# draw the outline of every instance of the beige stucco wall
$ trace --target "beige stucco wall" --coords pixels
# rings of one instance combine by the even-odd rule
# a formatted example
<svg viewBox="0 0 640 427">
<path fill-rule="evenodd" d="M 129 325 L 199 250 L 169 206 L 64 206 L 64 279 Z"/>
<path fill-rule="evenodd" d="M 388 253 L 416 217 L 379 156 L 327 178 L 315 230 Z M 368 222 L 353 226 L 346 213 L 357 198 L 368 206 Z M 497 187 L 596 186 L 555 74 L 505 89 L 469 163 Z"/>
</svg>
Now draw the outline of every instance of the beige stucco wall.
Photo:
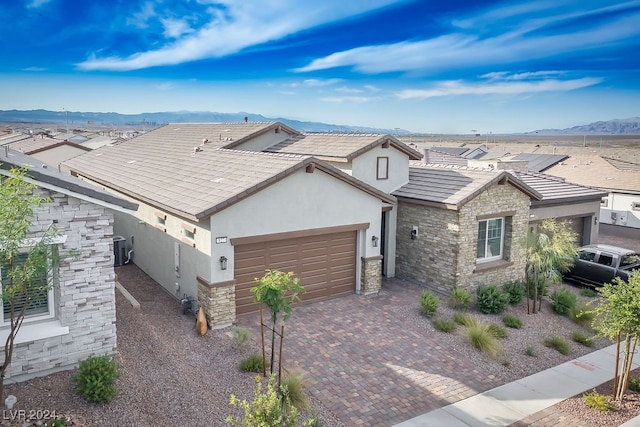
<svg viewBox="0 0 640 427">
<path fill-rule="evenodd" d="M 571 204 L 567 204 L 558 206 L 548 206 L 532 207 L 530 211 L 530 222 L 537 222 L 546 219 L 552 218 L 560 220 L 568 218 L 584 217 L 584 221 L 583 236 L 582 240 L 583 244 L 597 243 L 598 233 L 599 228 L 595 219 L 599 216 L 600 206 L 600 199 L 595 201 Z"/>
<path fill-rule="evenodd" d="M 409 179 L 409 159 L 407 155 L 396 149 L 391 146 L 388 148 L 382 148 L 382 146 L 377 146 L 352 160 L 352 175 L 362 181 L 378 189 L 387 193 L 391 193 L 407 183 Z M 389 161 L 388 174 L 389 178 L 381 180 L 377 179 L 377 157 L 388 157 Z"/>
<path fill-rule="evenodd" d="M 88 152 L 82 149 L 67 145 L 62 145 L 33 154 L 29 155 L 43 162 L 56 167 L 57 168 L 59 164 L 63 162 L 79 155 Z"/>
<path fill-rule="evenodd" d="M 249 140 L 233 148 L 234 150 L 253 151 L 259 152 L 284 140 L 289 138 L 291 135 L 286 132 L 282 130 L 276 134 L 275 129 L 268 132 L 255 137 L 253 137 Z M 234 143 L 231 140 L 229 143 L 230 144 Z M 221 136 L 224 138 L 224 135 Z"/>
</svg>

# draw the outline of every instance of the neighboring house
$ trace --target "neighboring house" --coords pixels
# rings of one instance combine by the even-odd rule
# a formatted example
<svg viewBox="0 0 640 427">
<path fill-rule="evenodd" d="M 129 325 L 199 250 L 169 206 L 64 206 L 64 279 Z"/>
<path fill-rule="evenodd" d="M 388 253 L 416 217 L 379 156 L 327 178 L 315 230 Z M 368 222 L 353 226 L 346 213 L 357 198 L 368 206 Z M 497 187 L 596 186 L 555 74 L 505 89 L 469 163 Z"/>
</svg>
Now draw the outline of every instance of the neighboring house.
<svg viewBox="0 0 640 427">
<path fill-rule="evenodd" d="M 210 327 L 230 325 L 239 314 L 254 312 L 258 309 L 250 289 L 267 268 L 296 272 L 306 290 L 302 300 L 315 301 L 344 294 L 377 292 L 381 287 L 383 213 L 395 207 L 396 199 L 381 189 L 387 185 L 400 186 L 408 180 L 408 158 L 421 155 L 393 138 L 379 136 L 361 139 L 356 154 L 348 150 L 331 161 L 352 170 L 349 174 L 316 157 L 286 153 L 284 141 L 308 138 L 282 123 L 170 124 L 114 146 L 106 146 L 67 161 L 62 166 L 70 173 L 140 204 L 135 219 L 125 215 L 116 215 L 116 233 L 126 239 L 126 252 L 136 264 L 174 296 L 197 298 L 198 305 L 204 308 Z"/>
<path fill-rule="evenodd" d="M 52 286 L 50 291 L 37 303 L 32 304 L 17 335 L 12 362 L 7 373 L 7 380 L 18 381 L 76 367 L 79 362 L 92 355 L 113 354 L 116 348 L 115 281 L 113 262 L 113 214 L 118 212 L 128 215 L 133 214 L 136 204 L 110 194 L 48 166 L 42 162 L 6 147 L 0 147 L 0 175 L 9 175 L 12 168 L 26 168 L 28 179 L 35 183 L 40 194 L 50 200 L 34 210 L 34 218 L 30 236 L 36 238 L 52 225 L 58 232 L 51 242 L 51 253 L 60 258 L 53 274 L 45 278 Z M 0 326 L 0 342 L 4 345 L 9 329 L 6 319 L 9 307 L 4 306 Z"/>
<path fill-rule="evenodd" d="M 62 141 L 46 137 L 48 138 L 30 138 L 9 144 L 8 147 L 13 150 L 26 154 L 47 164 L 56 168 L 64 161 L 91 150 L 84 146 L 70 142 Z"/>
<path fill-rule="evenodd" d="M 526 249 L 522 243 L 525 239 L 529 228 L 530 200 L 540 200 L 543 196 L 515 176 L 505 171 L 449 166 L 422 166 L 411 168 L 409 183 L 391 194 L 398 198 L 397 255 L 396 276 L 417 282 L 435 291 L 447 294 L 457 287 L 472 290 L 481 285 L 496 284 L 525 279 Z"/>
</svg>

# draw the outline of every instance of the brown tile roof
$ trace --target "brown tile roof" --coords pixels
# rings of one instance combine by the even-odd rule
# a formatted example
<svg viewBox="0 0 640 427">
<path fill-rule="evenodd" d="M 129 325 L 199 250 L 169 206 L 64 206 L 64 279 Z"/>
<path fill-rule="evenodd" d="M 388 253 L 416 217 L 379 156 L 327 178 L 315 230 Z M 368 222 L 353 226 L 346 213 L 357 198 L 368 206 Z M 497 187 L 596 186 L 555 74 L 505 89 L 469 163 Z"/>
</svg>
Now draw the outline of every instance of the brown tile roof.
<svg viewBox="0 0 640 427">
<path fill-rule="evenodd" d="M 457 210 L 466 203 L 474 198 L 491 185 L 508 182 L 515 186 L 533 199 L 540 199 L 541 195 L 514 176 L 505 171 L 497 171 L 485 169 L 475 169 L 451 166 L 424 166 L 420 167 L 411 167 L 409 171 L 409 183 L 393 193 L 398 199 L 411 200 L 431 205 L 438 207 Z"/>
<path fill-rule="evenodd" d="M 231 141 L 244 140 L 269 128 L 273 124 L 240 123 L 242 124 L 183 124 L 169 125 L 141 136 L 113 146 L 106 146 L 64 162 L 63 167 L 122 193 L 185 218 L 199 220 L 215 213 L 292 173 L 307 166 L 316 167 L 366 191 L 385 201 L 393 202 L 394 198 L 359 181 L 323 162 L 308 156 L 241 151 L 219 148 Z M 210 143 L 202 144 L 203 137 L 209 139 Z"/>
<path fill-rule="evenodd" d="M 91 149 L 81 145 L 69 142 L 62 141 L 51 138 L 43 138 L 37 137 L 35 138 L 30 138 L 8 144 L 9 148 L 26 154 L 33 154 L 50 149 L 65 145 L 77 148 L 84 151 L 88 151 Z"/>
<path fill-rule="evenodd" d="M 327 133 L 325 134 L 306 134 L 294 137 L 280 143 L 264 151 L 305 155 L 311 155 L 325 160 L 334 161 L 338 160 L 349 161 L 361 154 L 375 147 L 386 143 L 407 154 L 411 160 L 420 160 L 421 154 L 417 151 L 391 136 L 379 134 L 339 134 Z"/>
<path fill-rule="evenodd" d="M 542 173 L 513 171 L 508 171 L 523 182 L 540 193 L 542 196 L 542 200 L 532 200 L 532 207 L 543 205 L 556 204 L 564 204 L 570 202 L 577 202 L 593 200 L 598 200 L 607 195 L 607 192 L 601 190 L 575 184 L 568 182 L 561 178 Z"/>
</svg>

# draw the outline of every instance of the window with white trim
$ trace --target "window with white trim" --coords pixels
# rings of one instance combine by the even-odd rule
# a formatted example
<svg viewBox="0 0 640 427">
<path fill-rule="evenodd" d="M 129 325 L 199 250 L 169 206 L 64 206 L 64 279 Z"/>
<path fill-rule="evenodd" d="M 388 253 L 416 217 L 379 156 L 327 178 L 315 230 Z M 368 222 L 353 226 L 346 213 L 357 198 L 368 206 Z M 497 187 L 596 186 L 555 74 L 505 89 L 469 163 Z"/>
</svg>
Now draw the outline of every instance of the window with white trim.
<svg viewBox="0 0 640 427">
<path fill-rule="evenodd" d="M 503 258 L 504 239 L 504 227 L 505 223 L 504 218 L 490 218 L 492 219 L 480 220 L 478 224 L 477 261 L 489 261 L 501 259 Z"/>
<path fill-rule="evenodd" d="M 377 157 L 377 167 L 376 176 L 378 180 L 385 180 L 389 178 L 389 157 Z"/>
<path fill-rule="evenodd" d="M 46 251 L 46 255 L 48 268 L 35 278 L 30 287 L 29 303 L 26 310 L 24 318 L 25 323 L 32 321 L 52 318 L 55 316 L 53 288 L 55 272 L 53 268 L 54 251 L 57 251 L 57 245 L 48 245 Z M 11 303 L 7 301 L 2 300 L 2 312 L 0 325 L 8 323 L 11 317 Z M 0 268 L 0 288 L 11 284 L 11 279 L 9 269 L 3 265 Z M 14 298 L 14 312 L 16 316 L 22 308 L 26 301 L 27 296 L 23 293 L 18 293 Z M 17 259 L 14 260 L 14 266 L 21 268 L 27 262 L 28 256 L 28 252 L 26 249 L 18 253 Z"/>
</svg>

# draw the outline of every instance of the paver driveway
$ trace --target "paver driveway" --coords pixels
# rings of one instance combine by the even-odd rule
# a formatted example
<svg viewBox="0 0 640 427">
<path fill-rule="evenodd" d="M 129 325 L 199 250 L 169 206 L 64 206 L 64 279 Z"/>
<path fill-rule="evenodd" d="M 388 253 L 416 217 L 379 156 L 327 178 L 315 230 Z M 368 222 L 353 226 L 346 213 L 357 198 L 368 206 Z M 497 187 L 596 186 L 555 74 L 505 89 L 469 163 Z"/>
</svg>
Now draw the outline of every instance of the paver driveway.
<svg viewBox="0 0 640 427">
<path fill-rule="evenodd" d="M 414 312 L 417 308 L 421 288 L 398 279 L 386 279 L 378 296 L 365 296 L 354 295 L 296 307 L 285 329 L 285 369 L 298 368 L 304 372 L 309 384 L 310 391 L 347 425 L 389 426 L 502 384 L 499 380 L 483 372 L 482 367 L 476 366 L 442 343 L 437 334 L 426 329 L 423 322 L 416 322 Z M 259 315 L 240 317 L 238 324 L 254 329 L 253 337 L 259 337 Z"/>
</svg>

